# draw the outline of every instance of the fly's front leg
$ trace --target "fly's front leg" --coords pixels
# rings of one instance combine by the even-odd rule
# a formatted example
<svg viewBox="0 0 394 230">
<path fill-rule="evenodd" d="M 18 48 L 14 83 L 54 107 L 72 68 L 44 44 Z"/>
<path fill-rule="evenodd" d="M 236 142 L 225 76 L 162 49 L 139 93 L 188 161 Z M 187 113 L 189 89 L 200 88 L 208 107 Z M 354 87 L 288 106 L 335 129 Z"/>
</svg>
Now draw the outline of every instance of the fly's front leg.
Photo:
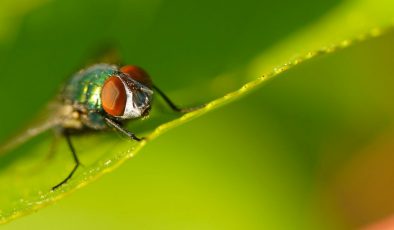
<svg viewBox="0 0 394 230">
<path fill-rule="evenodd" d="M 108 125 L 113 128 L 125 135 L 131 139 L 139 142 L 145 139 L 146 138 L 140 138 L 138 137 L 133 133 L 125 129 L 115 121 L 114 121 L 111 119 L 106 117 L 105 120 Z"/>
<path fill-rule="evenodd" d="M 173 110 L 180 113 L 186 113 L 191 112 L 202 108 L 206 105 L 204 104 L 199 106 L 186 108 L 180 108 L 176 105 L 171 100 L 164 92 L 160 90 L 157 86 L 153 85 L 153 89 L 159 94 L 170 107 Z"/>
</svg>

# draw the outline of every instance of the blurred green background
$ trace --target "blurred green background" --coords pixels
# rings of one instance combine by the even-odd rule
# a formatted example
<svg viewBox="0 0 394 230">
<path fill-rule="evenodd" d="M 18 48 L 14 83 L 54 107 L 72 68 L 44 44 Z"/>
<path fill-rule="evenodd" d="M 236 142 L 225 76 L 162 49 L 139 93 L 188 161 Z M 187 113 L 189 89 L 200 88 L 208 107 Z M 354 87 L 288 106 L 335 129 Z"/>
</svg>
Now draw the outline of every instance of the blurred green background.
<svg viewBox="0 0 394 230">
<path fill-rule="evenodd" d="M 382 37 L 361 43 L 339 52 L 311 60 L 279 76 L 260 89 L 237 101 L 172 130 L 150 143 L 134 158 L 115 171 L 52 206 L 2 227 L 5 229 L 53 229 L 95 228 L 99 229 L 346 229 L 364 226 L 394 213 L 394 156 L 394 105 L 392 101 L 394 90 L 393 66 L 394 34 L 390 32 Z M 238 87 L 244 82 L 243 69 L 255 58 L 275 44 L 318 19 L 339 5 L 340 1 L 205 1 L 88 1 L 31 0 L 20 2 L 5 1 L 0 4 L 2 14 L 0 36 L 0 103 L 2 107 L 0 136 L 2 140 L 28 123 L 57 92 L 63 81 L 87 62 L 97 48 L 105 44 L 115 44 L 126 63 L 137 64 L 147 69 L 155 81 L 177 101 L 185 105 L 206 102 Z M 220 75 L 224 73 L 234 73 L 229 77 Z"/>
</svg>

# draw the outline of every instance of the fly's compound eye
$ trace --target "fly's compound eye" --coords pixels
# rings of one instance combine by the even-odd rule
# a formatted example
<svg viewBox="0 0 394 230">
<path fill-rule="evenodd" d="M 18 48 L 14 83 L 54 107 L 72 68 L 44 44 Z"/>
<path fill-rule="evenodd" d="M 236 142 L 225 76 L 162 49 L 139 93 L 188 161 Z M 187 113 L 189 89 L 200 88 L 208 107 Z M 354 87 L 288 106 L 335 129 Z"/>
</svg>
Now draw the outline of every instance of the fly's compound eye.
<svg viewBox="0 0 394 230">
<path fill-rule="evenodd" d="M 106 81 L 103 86 L 101 94 L 101 99 L 103 108 L 105 112 L 112 116 L 123 116 L 126 106 L 127 96 L 125 87 L 122 81 L 119 77 L 114 76 L 110 76 Z"/>
<path fill-rule="evenodd" d="M 131 78 L 140 83 L 148 87 L 148 88 L 152 88 L 152 82 L 147 72 L 141 68 L 136 66 L 131 65 L 127 65 L 120 68 L 120 71 L 124 73 L 129 75 Z"/>
</svg>

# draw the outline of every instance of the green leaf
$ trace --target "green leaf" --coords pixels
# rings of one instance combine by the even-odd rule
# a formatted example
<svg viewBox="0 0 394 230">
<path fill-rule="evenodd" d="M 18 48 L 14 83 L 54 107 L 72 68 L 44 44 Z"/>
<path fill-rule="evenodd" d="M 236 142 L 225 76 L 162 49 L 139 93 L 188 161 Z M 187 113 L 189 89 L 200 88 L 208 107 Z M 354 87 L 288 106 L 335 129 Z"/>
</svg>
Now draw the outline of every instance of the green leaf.
<svg viewBox="0 0 394 230">
<path fill-rule="evenodd" d="M 23 17 L 27 12 L 31 11 L 49 1 L 47 0 L 25 0 L 16 2 L 11 0 L 3 0 L 0 4 L 1 4 L 0 13 L 0 42 L 4 42 L 12 39 L 13 36 L 16 32 L 16 28 L 18 28 L 20 22 Z"/>
<path fill-rule="evenodd" d="M 211 7 L 194 3 L 197 10 L 181 2 L 164 2 L 128 3 L 121 1 L 97 4 L 94 11 L 88 3 L 55 2 L 37 12 L 31 13 L 22 28 L 13 48 L 9 52 L 9 58 L 2 63 L 4 76 L 10 75 L 20 65 L 34 78 L 28 79 L 21 85 L 19 81 L 26 73 L 22 70 L 14 74 L 15 80 L 6 79 L 13 89 L 20 86 L 24 96 L 19 97 L 20 102 L 28 101 L 29 95 L 36 95 L 34 101 L 22 108 L 8 103 L 10 111 L 18 111 L 12 115 L 14 122 L 21 123 L 30 110 L 36 110 L 48 100 L 62 80 L 61 75 L 68 76 L 70 70 L 77 67 L 90 54 L 84 47 L 92 48 L 106 40 L 116 40 L 126 61 L 139 64 L 150 70 L 155 81 L 164 89 L 168 89 L 173 100 L 185 105 L 208 103 L 204 109 L 181 116 L 172 113 L 158 99 L 149 119 L 130 123 L 129 129 L 137 132 L 140 136 L 146 136 L 149 140 L 138 143 L 126 140 L 111 132 L 86 135 L 73 137 L 74 144 L 84 165 L 67 184 L 54 192 L 49 189 L 67 175 L 73 166 L 71 155 L 64 141 L 60 139 L 55 155 L 48 160 L 52 139 L 51 133 L 45 133 L 2 156 L 0 171 L 1 193 L 0 222 L 4 223 L 37 210 L 58 200 L 111 171 L 133 156 L 149 142 L 171 129 L 237 99 L 260 86 L 269 79 L 309 59 L 347 47 L 352 44 L 382 34 L 390 28 L 393 22 L 394 4 L 387 0 L 377 3 L 365 0 L 314 6 L 310 9 L 298 2 L 299 12 L 283 9 L 283 14 L 289 13 L 289 18 L 281 21 L 282 15 L 262 13 L 263 4 L 256 2 L 250 7 L 230 2 L 225 10 L 218 4 L 212 3 Z M 37 90 L 30 86 L 37 82 L 45 82 L 45 88 L 41 94 L 35 94 Z M 11 124 L 6 124 L 2 136 L 14 128 Z M 108 12 L 117 12 L 115 19 L 108 19 Z M 273 10 L 277 11 L 283 7 L 272 5 Z M 82 23 L 81 27 L 73 27 L 78 22 Z M 291 21 L 291 15 L 300 19 Z M 54 74 L 59 76 L 51 81 Z M 11 117 L 1 117 L 6 120 Z"/>
</svg>

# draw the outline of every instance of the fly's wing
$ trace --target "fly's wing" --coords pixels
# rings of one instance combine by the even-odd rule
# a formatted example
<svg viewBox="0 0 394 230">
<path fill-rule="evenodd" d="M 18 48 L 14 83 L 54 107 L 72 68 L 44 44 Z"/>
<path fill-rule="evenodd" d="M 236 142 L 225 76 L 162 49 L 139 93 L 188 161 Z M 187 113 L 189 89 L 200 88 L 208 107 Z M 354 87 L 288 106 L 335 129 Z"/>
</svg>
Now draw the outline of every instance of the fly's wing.
<svg viewBox="0 0 394 230">
<path fill-rule="evenodd" d="M 34 137 L 42 133 L 55 128 L 60 127 L 70 114 L 64 112 L 64 107 L 56 101 L 48 104 L 43 113 L 40 114 L 38 119 L 26 128 L 21 132 L 13 137 L 3 144 L 0 143 L 0 156 L 28 141 Z M 95 52 L 90 53 L 94 55 L 88 55 L 92 58 L 89 58 L 85 66 L 100 63 L 105 63 L 110 64 L 121 65 L 120 56 L 118 51 L 114 45 L 109 43 L 99 45 L 99 48 L 94 49 Z"/>
<path fill-rule="evenodd" d="M 102 44 L 94 49 L 93 52 L 90 52 L 88 60 L 86 64 L 88 66 L 99 63 L 113 64 L 119 66 L 123 64 L 121 60 L 120 54 L 118 50 L 114 44 L 108 43 L 104 43 L 106 44 Z"/>
<path fill-rule="evenodd" d="M 34 137 L 49 130 L 53 129 L 60 126 L 64 119 L 60 116 L 58 116 L 61 106 L 58 102 L 51 102 L 38 117 L 31 125 L 29 125 L 22 131 L 2 144 L 0 144 L 0 156 L 28 141 Z"/>
</svg>

